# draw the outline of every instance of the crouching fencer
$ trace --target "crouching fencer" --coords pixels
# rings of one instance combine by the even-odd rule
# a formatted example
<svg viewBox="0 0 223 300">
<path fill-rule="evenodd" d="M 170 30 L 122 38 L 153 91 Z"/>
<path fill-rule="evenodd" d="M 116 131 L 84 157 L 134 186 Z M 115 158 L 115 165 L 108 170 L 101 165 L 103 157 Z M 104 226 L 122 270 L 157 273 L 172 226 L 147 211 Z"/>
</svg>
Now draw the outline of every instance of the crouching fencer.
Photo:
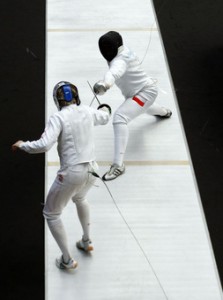
<svg viewBox="0 0 223 300">
<path fill-rule="evenodd" d="M 73 259 L 69 249 L 67 235 L 61 217 L 63 210 L 70 199 L 76 204 L 77 212 L 83 232 L 82 238 L 76 242 L 77 248 L 84 251 L 90 251 L 94 249 L 90 237 L 90 217 L 89 204 L 86 198 L 87 193 L 94 183 L 97 178 L 90 172 L 95 172 L 98 168 L 95 158 L 93 131 L 95 125 L 104 125 L 108 123 L 111 113 L 111 109 L 107 104 L 102 104 L 96 109 L 81 104 L 77 87 L 69 82 L 60 82 L 54 86 L 53 97 L 56 105 L 59 111 L 52 115 L 46 125 L 44 132 L 39 140 L 33 141 L 18 141 L 11 146 L 13 151 L 20 149 L 30 153 L 40 153 L 48 151 L 57 141 L 57 147 L 60 160 L 60 168 L 54 181 L 48 193 L 43 210 L 43 214 L 47 222 L 49 228 L 62 253 L 60 257 L 56 259 L 56 264 L 59 269 L 73 269 L 77 267 L 77 262 Z"/>
<path fill-rule="evenodd" d="M 142 114 L 145 113 L 161 118 L 171 118 L 172 113 L 169 109 L 162 107 L 155 102 L 158 93 L 155 79 L 149 78 L 142 68 L 140 63 L 135 53 L 130 50 L 123 42 L 122 36 L 117 32 L 111 30 L 100 37 L 98 42 L 100 51 L 102 55 L 107 61 L 109 69 L 105 74 L 103 80 L 100 80 L 94 84 L 94 92 L 98 95 L 102 95 L 115 84 L 121 91 L 125 100 L 116 111 L 113 116 L 114 146 L 114 155 L 112 164 L 110 170 L 103 175 L 103 180 L 113 180 L 125 172 L 124 157 L 128 141 L 129 134 L 127 125 L 132 120 Z"/>
</svg>

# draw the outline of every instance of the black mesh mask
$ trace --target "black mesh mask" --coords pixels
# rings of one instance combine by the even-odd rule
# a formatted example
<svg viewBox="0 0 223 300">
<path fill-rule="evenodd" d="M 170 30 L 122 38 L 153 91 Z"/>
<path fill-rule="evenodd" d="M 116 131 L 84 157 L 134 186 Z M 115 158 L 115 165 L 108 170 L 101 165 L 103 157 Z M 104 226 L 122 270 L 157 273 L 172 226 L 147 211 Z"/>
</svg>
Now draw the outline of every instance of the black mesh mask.
<svg viewBox="0 0 223 300">
<path fill-rule="evenodd" d="M 118 52 L 118 48 L 123 45 L 123 43 L 121 35 L 118 32 L 112 31 L 107 32 L 107 33 L 100 37 L 99 42 L 99 48 L 101 53 L 106 60 L 110 62 L 117 54 Z"/>
</svg>

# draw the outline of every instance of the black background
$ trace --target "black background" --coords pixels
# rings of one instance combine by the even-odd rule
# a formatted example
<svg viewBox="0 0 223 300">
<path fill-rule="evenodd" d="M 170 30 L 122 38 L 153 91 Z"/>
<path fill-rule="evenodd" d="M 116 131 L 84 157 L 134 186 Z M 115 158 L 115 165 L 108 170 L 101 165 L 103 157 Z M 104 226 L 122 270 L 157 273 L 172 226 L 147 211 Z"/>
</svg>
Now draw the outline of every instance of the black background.
<svg viewBox="0 0 223 300">
<path fill-rule="evenodd" d="M 168 63 L 181 115 L 195 173 L 215 256 L 222 283 L 223 281 L 223 116 L 223 25 L 223 0 L 155 0 L 153 1 Z"/>
<path fill-rule="evenodd" d="M 16 1 L 9 0 L 1 3 L 0 17 L 1 27 L 1 35 L 0 60 L 1 64 L 0 99 L 1 106 L 0 113 L 1 136 L 0 140 L 1 182 L 1 293 L 4 300 L 44 299 L 44 223 L 42 215 L 42 203 L 44 199 L 45 180 L 44 176 L 45 164 L 44 154 L 30 155 L 22 152 L 12 153 L 10 149 L 12 143 L 19 139 L 37 139 L 44 129 L 45 123 L 45 22 L 46 6 L 45 1 L 39 0 L 28 1 L 24 0 Z M 223 141 L 222 109 L 223 91 L 223 4 L 222 0 L 153 0 L 168 62 L 179 106 L 202 201 L 221 280 L 223 280 L 223 262 L 222 258 L 223 248 L 223 223 L 222 212 L 223 204 L 222 197 L 223 193 L 222 174 L 223 159 L 222 155 Z"/>
<path fill-rule="evenodd" d="M 1 192 L 1 298 L 5 300 L 17 300 L 44 299 L 44 224 L 41 204 L 44 200 L 44 154 L 32 155 L 22 152 L 12 153 L 11 145 L 19 139 L 30 140 L 39 138 L 45 126 L 45 0 L 33 1 L 20 0 L 16 1 L 8 0 L 1 2 L 0 19 L 1 27 L 0 66 L 1 70 L 0 93 L 0 101 L 1 105 L 0 114 L 0 130 L 1 134 L 0 141 L 0 160 L 1 170 L 0 174 Z"/>
</svg>

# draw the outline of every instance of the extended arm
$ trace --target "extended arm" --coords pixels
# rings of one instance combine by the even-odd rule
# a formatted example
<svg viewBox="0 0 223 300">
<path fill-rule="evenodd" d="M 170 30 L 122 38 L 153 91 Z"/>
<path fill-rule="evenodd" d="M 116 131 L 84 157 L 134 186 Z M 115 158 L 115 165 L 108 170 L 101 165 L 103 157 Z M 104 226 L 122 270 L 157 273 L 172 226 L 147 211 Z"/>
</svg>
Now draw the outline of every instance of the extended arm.
<svg viewBox="0 0 223 300">
<path fill-rule="evenodd" d="M 42 153 L 48 151 L 53 145 L 56 142 L 61 130 L 61 124 L 58 117 L 53 116 L 48 121 L 44 131 L 39 140 L 31 141 L 27 141 L 25 142 L 21 140 L 18 141 L 12 145 L 12 150 L 15 151 L 18 149 L 22 150 L 29 153 Z"/>
<path fill-rule="evenodd" d="M 99 95 L 103 95 L 107 90 L 113 86 L 116 80 L 122 77 L 125 72 L 127 67 L 126 64 L 123 60 L 119 59 L 117 59 L 117 60 L 111 63 L 109 67 L 109 69 L 105 74 L 104 79 L 99 81 L 95 83 L 94 88 L 93 86 L 95 94 Z"/>
</svg>

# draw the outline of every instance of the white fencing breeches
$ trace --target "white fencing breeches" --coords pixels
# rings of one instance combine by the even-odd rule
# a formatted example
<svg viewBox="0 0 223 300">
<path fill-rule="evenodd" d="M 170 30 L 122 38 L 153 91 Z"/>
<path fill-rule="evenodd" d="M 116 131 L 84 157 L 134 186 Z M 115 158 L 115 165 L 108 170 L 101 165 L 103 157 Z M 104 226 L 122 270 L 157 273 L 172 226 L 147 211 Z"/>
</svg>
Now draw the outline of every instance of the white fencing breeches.
<svg viewBox="0 0 223 300">
<path fill-rule="evenodd" d="M 158 93 L 156 87 L 152 87 L 145 90 L 132 98 L 129 98 L 124 101 L 122 105 L 118 108 L 114 114 L 113 119 L 114 141 L 114 152 L 113 163 L 121 166 L 123 163 L 125 153 L 128 141 L 129 136 L 129 132 L 127 124 L 132 120 L 142 114 L 146 113 L 152 115 L 164 115 L 167 113 L 166 109 L 155 103 L 154 103 Z"/>
<path fill-rule="evenodd" d="M 43 214 L 48 224 L 50 230 L 54 238 L 57 243 L 63 254 L 64 261 L 68 261 L 71 256 L 69 250 L 67 237 L 65 229 L 62 221 L 60 217 L 63 210 L 71 198 L 76 205 L 78 215 L 83 231 L 83 235 L 84 239 L 89 239 L 89 229 L 90 221 L 89 210 L 89 206 L 88 202 L 86 198 L 87 193 L 94 183 L 96 179 L 90 172 L 97 169 L 97 165 L 95 162 L 93 167 L 91 163 L 84 163 L 72 167 L 65 170 L 58 170 L 57 176 L 52 185 L 47 196 L 46 202 L 43 210 Z"/>
</svg>

